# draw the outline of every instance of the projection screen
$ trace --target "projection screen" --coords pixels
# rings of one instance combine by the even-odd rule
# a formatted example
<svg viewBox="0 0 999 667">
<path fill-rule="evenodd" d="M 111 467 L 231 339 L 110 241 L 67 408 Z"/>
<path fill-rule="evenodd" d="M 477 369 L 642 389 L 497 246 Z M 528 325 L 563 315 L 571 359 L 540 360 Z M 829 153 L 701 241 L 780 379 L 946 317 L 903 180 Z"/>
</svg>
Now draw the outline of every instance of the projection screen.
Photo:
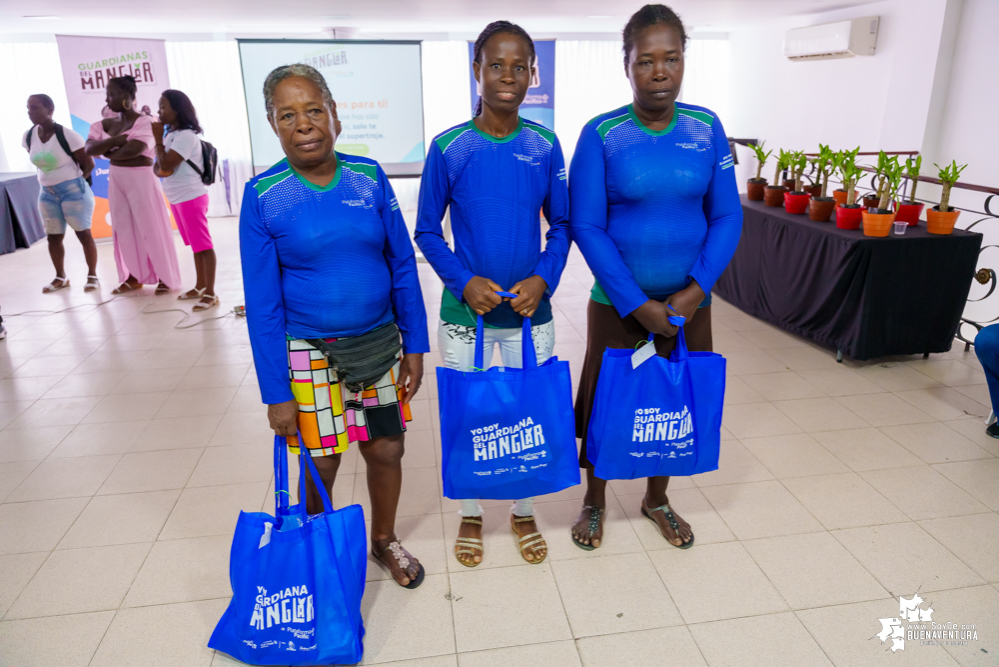
<svg viewBox="0 0 999 667">
<path fill-rule="evenodd" d="M 343 129 L 335 148 L 345 154 L 365 156 L 379 161 L 388 176 L 420 176 L 425 156 L 423 126 L 421 47 L 419 41 L 238 40 L 249 124 L 254 173 L 260 173 L 284 158 L 278 140 L 268 122 L 263 95 L 263 83 L 268 73 L 276 67 L 296 63 L 306 63 L 318 69 L 325 77 L 335 101 Z"/>
</svg>

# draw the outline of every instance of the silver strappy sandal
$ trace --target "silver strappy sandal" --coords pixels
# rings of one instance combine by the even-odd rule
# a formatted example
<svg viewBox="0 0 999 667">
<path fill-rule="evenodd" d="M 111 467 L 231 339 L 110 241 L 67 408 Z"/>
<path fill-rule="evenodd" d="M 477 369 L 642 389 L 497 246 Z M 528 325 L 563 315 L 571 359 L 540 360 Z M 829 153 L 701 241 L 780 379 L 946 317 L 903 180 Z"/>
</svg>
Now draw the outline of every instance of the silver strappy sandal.
<svg viewBox="0 0 999 667">
<path fill-rule="evenodd" d="M 391 552 L 391 556 L 396 560 L 401 569 L 405 570 L 411 562 L 401 544 L 397 539 L 388 544 L 380 554 L 375 552 L 373 548 L 371 552 L 380 565 L 387 570 L 394 581 L 396 580 L 390 568 L 381 559 L 387 552 Z M 415 578 L 408 584 L 402 587 L 409 589 L 414 589 L 418 587 L 423 583 L 425 576 L 425 569 L 422 563 L 420 563 L 418 572 Z"/>
<path fill-rule="evenodd" d="M 641 506 L 641 511 L 643 515 L 654 523 L 661 534 L 671 544 L 673 544 L 665 535 L 656 520 L 651 516 L 653 512 L 661 511 L 663 512 L 675 534 L 682 539 L 679 534 L 679 525 L 669 503 L 663 505 L 655 508 L 646 509 L 643 499 Z M 692 532 L 690 540 L 679 545 L 673 545 L 680 549 L 687 549 L 694 545 L 694 536 Z"/>
</svg>

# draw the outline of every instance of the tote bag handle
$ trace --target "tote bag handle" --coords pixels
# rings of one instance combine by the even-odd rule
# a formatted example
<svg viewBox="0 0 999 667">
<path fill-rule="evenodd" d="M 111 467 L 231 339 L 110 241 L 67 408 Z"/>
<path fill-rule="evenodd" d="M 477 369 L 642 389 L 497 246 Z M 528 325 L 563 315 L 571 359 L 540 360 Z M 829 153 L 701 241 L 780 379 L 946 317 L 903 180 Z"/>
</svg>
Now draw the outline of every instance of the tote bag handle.
<svg viewBox="0 0 999 667">
<path fill-rule="evenodd" d="M 685 339 L 684 328 L 681 326 L 678 330 L 676 337 L 676 343 L 674 349 L 671 353 L 670 357 L 670 361 L 675 363 L 689 358 L 688 348 Z"/>
<path fill-rule="evenodd" d="M 683 328 L 686 318 L 680 315 L 670 315 L 668 318 L 669 323 L 679 327 L 677 334 L 677 342 L 671 355 L 672 360 L 688 358 L 688 352 L 687 347 L 683 333 Z M 650 344 L 654 342 L 655 332 L 650 332 L 647 340 Z"/>
<path fill-rule="evenodd" d="M 527 369 L 537 368 L 536 354 L 533 343 L 531 317 L 524 317 L 522 327 L 522 368 Z M 476 329 L 475 356 L 474 364 L 476 369 L 484 370 L 484 342 L 483 338 L 484 326 L 483 316 L 479 315 L 477 319 Z M 497 295 L 509 298 L 515 298 L 519 295 L 503 291 L 496 291 Z"/>
<path fill-rule="evenodd" d="M 324 513 L 332 513 L 333 509 L 331 500 L 323 484 L 311 455 L 307 453 L 299 431 L 298 436 L 299 445 L 300 481 L 300 513 L 304 522 L 307 517 L 306 467 L 308 469 L 322 499 Z M 275 442 L 276 508 L 280 515 L 282 508 L 286 515 L 289 505 L 288 478 L 286 441 L 284 437 L 275 435 Z"/>
<path fill-rule="evenodd" d="M 688 360 L 688 352 L 683 329 L 683 325 L 685 322 L 685 317 L 679 315 L 671 316 L 667 317 L 670 323 L 678 327 L 675 346 L 669 357 L 669 363 L 666 367 L 666 372 L 671 382 L 675 385 L 679 383 L 683 376 L 683 365 L 680 363 Z M 648 345 L 654 345 L 655 332 L 650 332 L 648 338 Z"/>
<path fill-rule="evenodd" d="M 276 505 L 275 516 L 279 517 L 288 513 L 290 493 L 288 487 L 287 448 L 284 436 L 275 436 L 274 455 L 275 489 L 275 503 Z"/>
</svg>

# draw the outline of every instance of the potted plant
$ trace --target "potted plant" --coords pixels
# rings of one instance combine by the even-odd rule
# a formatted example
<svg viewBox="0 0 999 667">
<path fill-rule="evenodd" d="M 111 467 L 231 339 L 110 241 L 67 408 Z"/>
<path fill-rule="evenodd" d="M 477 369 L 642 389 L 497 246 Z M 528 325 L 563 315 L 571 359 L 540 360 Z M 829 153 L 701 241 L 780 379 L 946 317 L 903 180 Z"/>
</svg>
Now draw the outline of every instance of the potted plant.
<svg viewBox="0 0 999 667">
<path fill-rule="evenodd" d="M 895 213 L 890 206 L 901 184 L 903 168 L 898 162 L 897 156 L 891 159 L 885 159 L 881 172 L 878 187 L 880 199 L 876 208 L 872 207 L 864 210 L 862 214 L 864 236 L 883 237 L 888 236 L 895 219 Z"/>
<path fill-rule="evenodd" d="M 863 208 L 856 203 L 856 187 L 860 178 L 865 172 L 855 164 L 857 150 L 852 151 L 845 151 L 841 156 L 840 169 L 846 194 L 846 199 L 844 204 L 836 206 L 836 224 L 838 228 L 852 230 L 859 229 L 862 218 Z"/>
<path fill-rule="evenodd" d="M 814 221 L 828 222 L 835 206 L 836 202 L 834 198 L 826 196 L 829 176 L 835 165 L 836 154 L 831 150 L 829 146 L 820 144 L 820 152 L 813 162 L 816 168 L 816 177 L 819 181 L 818 187 L 819 191 L 817 195 L 813 194 L 809 202 L 809 218 Z"/>
<path fill-rule="evenodd" d="M 786 166 L 787 170 L 784 175 L 783 185 L 789 192 L 795 190 L 797 186 L 796 182 L 798 166 L 796 162 L 795 162 L 803 152 L 795 151 L 789 151 L 789 162 Z"/>
<path fill-rule="evenodd" d="M 821 183 L 822 175 L 819 166 L 819 162 L 822 155 L 822 144 L 820 144 L 820 152 L 807 161 L 813 168 L 813 174 L 806 176 L 811 183 L 803 187 L 804 191 L 809 193 L 812 198 L 819 197 L 821 193 Z"/>
<path fill-rule="evenodd" d="M 878 162 L 874 169 L 874 173 L 871 177 L 871 182 L 874 186 L 874 192 L 864 196 L 864 208 L 877 208 L 881 201 L 881 186 L 884 182 L 885 165 L 888 163 L 888 157 L 884 151 L 878 151 Z"/>
<path fill-rule="evenodd" d="M 921 213 L 923 209 L 923 204 L 915 201 L 916 188 L 917 188 L 921 165 L 921 156 L 916 156 L 915 161 L 910 157 L 906 159 L 904 167 L 904 174 L 911 182 L 911 188 L 908 202 L 897 202 L 896 209 L 896 222 L 905 222 L 912 226 L 917 224 Z"/>
<path fill-rule="evenodd" d="M 856 157 L 859 152 L 859 146 L 851 151 L 845 150 L 838 151 L 835 155 L 834 159 L 835 169 L 840 172 L 840 177 L 843 187 L 834 191 L 833 196 L 838 206 L 844 206 L 847 202 L 847 191 L 846 178 L 842 172 L 842 168 L 845 163 L 855 164 Z"/>
<path fill-rule="evenodd" d="M 774 184 L 765 188 L 764 202 L 767 206 L 778 207 L 783 205 L 783 198 L 786 188 L 780 185 L 781 172 L 788 164 L 791 154 L 780 148 L 775 171 Z"/>
<path fill-rule="evenodd" d="M 951 208 L 949 204 L 950 193 L 953 186 L 958 180 L 961 173 L 968 165 L 958 166 L 955 160 L 949 165 L 942 168 L 934 163 L 939 171 L 938 176 L 942 186 L 942 193 L 940 203 L 927 211 L 927 232 L 935 234 L 951 234 L 960 212 Z"/>
<path fill-rule="evenodd" d="M 803 187 L 804 191 L 808 193 L 813 198 L 819 197 L 821 194 L 821 177 L 817 172 L 814 181 L 809 185 Z"/>
<path fill-rule="evenodd" d="M 796 153 L 793 151 L 787 151 L 787 161 L 784 166 L 783 180 L 782 184 L 785 189 L 789 192 L 793 190 L 795 186 L 794 181 L 794 169 L 790 162 Z"/>
<path fill-rule="evenodd" d="M 796 214 L 804 214 L 808 207 L 808 201 L 811 195 L 803 190 L 802 179 L 803 173 L 807 163 L 807 158 L 802 150 L 792 153 L 789 163 L 794 179 L 794 191 L 784 193 L 785 208 L 789 213 Z"/>
<path fill-rule="evenodd" d="M 756 177 L 752 178 L 747 181 L 747 199 L 754 201 L 763 201 L 765 189 L 768 180 L 761 176 L 762 170 L 773 150 L 764 153 L 765 141 L 758 144 L 753 144 L 749 146 L 753 150 L 758 161 Z"/>
</svg>

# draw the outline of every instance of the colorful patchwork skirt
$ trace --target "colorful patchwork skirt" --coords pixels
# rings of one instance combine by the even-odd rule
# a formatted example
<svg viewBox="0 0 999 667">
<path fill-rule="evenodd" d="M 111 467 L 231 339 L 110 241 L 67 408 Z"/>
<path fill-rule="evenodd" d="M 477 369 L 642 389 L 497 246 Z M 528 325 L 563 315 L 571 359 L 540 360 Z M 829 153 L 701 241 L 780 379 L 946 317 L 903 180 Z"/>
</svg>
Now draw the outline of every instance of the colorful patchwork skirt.
<svg viewBox="0 0 999 667">
<path fill-rule="evenodd" d="M 351 392 L 339 381 L 322 353 L 305 340 L 287 340 L 291 389 L 299 406 L 298 427 L 306 448 L 314 456 L 325 456 L 346 451 L 351 443 L 361 442 L 381 437 L 390 437 L 405 432 L 407 422 L 412 420 L 409 405 L 402 402 L 402 392 L 395 386 L 399 376 L 399 362 L 377 381 L 360 392 Z M 298 454 L 298 437 L 287 437 L 291 454 Z"/>
</svg>

